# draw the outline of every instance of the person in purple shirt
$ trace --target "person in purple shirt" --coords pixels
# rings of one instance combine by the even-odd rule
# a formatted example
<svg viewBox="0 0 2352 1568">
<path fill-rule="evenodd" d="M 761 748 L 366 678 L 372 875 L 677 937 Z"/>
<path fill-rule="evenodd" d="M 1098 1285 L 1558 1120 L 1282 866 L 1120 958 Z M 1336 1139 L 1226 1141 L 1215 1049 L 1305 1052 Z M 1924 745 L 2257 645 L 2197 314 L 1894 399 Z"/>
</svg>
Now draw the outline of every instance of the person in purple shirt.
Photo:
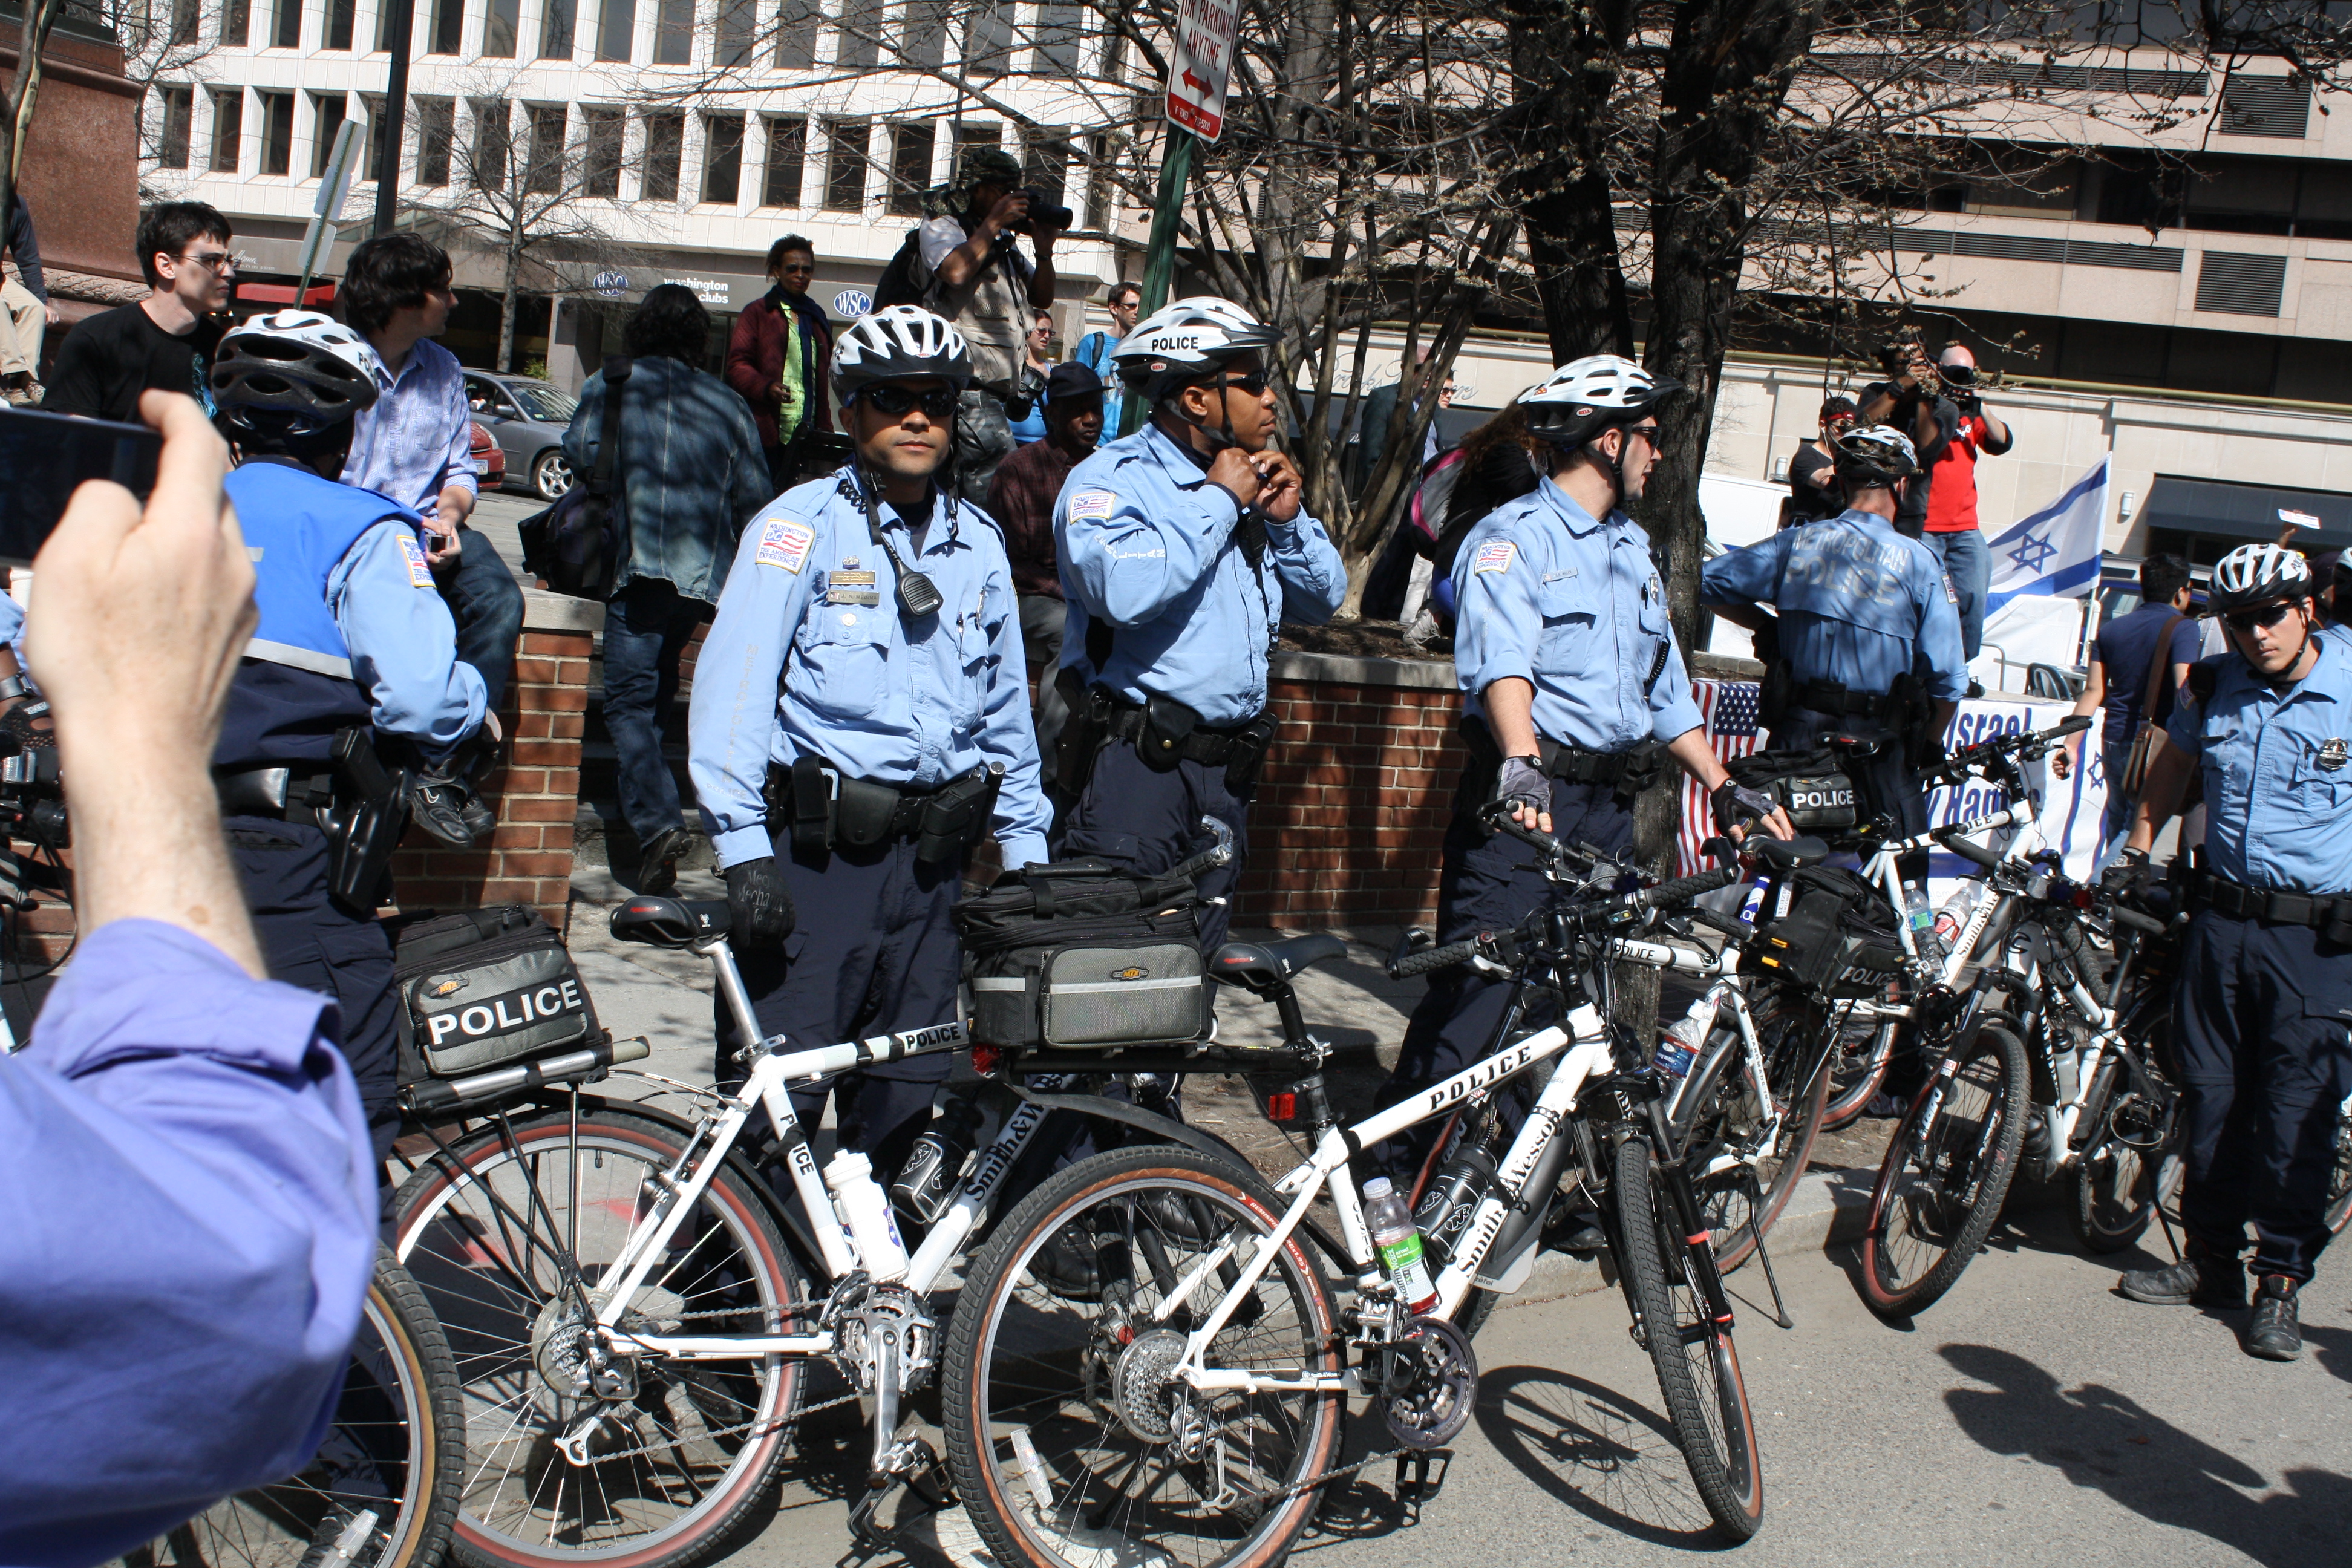
<svg viewBox="0 0 2352 1568">
<path fill-rule="evenodd" d="M 338 1018 L 328 999 L 268 981 L 228 854 L 208 770 L 227 691 L 255 625 L 252 566 L 222 488 L 228 451 L 192 398 L 149 391 L 140 411 L 167 437 L 158 484 L 145 510 L 119 487 L 85 484 L 36 563 L 39 588 L 27 646 L 50 702 L 74 828 L 81 941 L 21 1054 L 0 1059 L 0 1188 L 13 1196 L 0 1236 L 0 1562 L 17 1568 L 95 1564 L 165 1531 L 226 1496 L 299 1469 L 320 1444 L 333 1407 L 376 1254 L 375 1176 L 354 1082 L 331 1042 Z"/>
</svg>

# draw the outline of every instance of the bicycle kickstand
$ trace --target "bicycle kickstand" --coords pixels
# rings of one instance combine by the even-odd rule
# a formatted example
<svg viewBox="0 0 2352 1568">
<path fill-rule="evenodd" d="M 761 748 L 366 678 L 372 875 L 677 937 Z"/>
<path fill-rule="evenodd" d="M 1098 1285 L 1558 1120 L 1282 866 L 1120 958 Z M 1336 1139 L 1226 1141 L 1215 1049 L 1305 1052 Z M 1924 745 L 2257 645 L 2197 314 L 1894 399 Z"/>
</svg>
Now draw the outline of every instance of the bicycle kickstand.
<svg viewBox="0 0 2352 1568">
<path fill-rule="evenodd" d="M 1793 1318 L 1788 1313 L 1762 1229 L 1759 1226 L 1757 1237 L 1756 1254 L 1762 1266 L 1773 1300 L 1777 1326 L 1785 1331 L 1794 1329 Z M 1760 1187 L 1754 1168 L 1751 1164 L 1748 1169 L 1748 1179 L 1751 1198 L 1751 1215 L 1760 1215 L 1763 1206 Z"/>
</svg>

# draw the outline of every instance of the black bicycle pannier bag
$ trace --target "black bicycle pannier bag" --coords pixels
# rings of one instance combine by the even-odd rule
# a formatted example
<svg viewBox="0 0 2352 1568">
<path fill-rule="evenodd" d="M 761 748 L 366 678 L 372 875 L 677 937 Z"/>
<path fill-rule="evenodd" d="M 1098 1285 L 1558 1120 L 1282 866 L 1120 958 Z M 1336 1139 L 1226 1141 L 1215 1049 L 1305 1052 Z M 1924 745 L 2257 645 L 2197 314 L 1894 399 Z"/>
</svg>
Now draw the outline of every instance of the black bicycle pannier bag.
<svg viewBox="0 0 2352 1568">
<path fill-rule="evenodd" d="M 402 930 L 395 947 L 394 975 L 400 1004 L 400 1082 L 467 1075 L 532 1058 L 579 1048 L 604 1040 L 590 997 L 559 934 L 528 906 L 508 905 L 419 920 Z"/>
<path fill-rule="evenodd" d="M 1727 762 L 1727 770 L 1736 782 L 1772 796 L 1782 807 L 1798 833 L 1853 829 L 1859 819 L 1854 781 L 1841 767 L 1838 754 L 1829 748 L 1801 751 L 1769 751 Z"/>
<path fill-rule="evenodd" d="M 1759 932 L 1749 951 L 1760 969 L 1829 998 L 1870 999 L 1884 996 L 1887 982 L 1900 972 L 1906 959 L 1895 926 L 1895 917 L 1884 894 L 1853 869 L 1816 866 L 1791 871 L 1765 899 L 1759 911 Z"/>
<path fill-rule="evenodd" d="M 1197 1041 L 1208 1033 L 1212 1009 L 1199 936 L 1197 889 L 1185 878 L 1131 875 L 1098 862 L 1080 861 L 1028 867 L 992 892 L 960 902 L 953 915 L 962 943 L 971 1003 L 971 1035 L 975 1040 L 1012 1047 L 1102 1048 Z"/>
</svg>

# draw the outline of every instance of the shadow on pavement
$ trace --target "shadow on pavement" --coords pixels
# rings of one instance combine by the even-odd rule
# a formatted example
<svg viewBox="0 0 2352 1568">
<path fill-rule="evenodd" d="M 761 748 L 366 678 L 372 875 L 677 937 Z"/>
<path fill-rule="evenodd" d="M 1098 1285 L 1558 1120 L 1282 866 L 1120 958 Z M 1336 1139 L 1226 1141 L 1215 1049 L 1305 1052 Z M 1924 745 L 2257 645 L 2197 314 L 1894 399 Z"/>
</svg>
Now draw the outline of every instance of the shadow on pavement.
<svg viewBox="0 0 2352 1568">
<path fill-rule="evenodd" d="M 1703 1552 L 1726 1548 L 1694 1487 L 1666 1417 L 1597 1383 L 1551 1369 L 1516 1365 L 1484 1372 L 1476 1418 L 1489 1443 L 1529 1480 L 1600 1527 L 1650 1543 Z"/>
<path fill-rule="evenodd" d="M 2352 1479 L 2315 1468 L 2291 1469 L 2273 1481 L 2238 1458 L 2163 1420 L 2124 1394 L 2093 1383 L 2068 1391 L 2039 1365 L 2003 1349 L 1952 1343 L 1939 1352 L 1958 1373 L 1990 1388 L 1955 1388 L 1944 1395 L 1960 1429 L 1990 1452 L 2021 1457 L 2057 1468 L 2075 1486 L 2095 1489 L 2154 1522 L 2202 1534 L 2271 1568 L 2312 1568 L 2342 1563 L 2344 1521 L 2352 1517 Z"/>
<path fill-rule="evenodd" d="M 2339 1379 L 2352 1383 L 2352 1331 L 2305 1323 L 2302 1330 L 2305 1342 L 2314 1352 L 2317 1363 Z M 2306 1309 L 2315 1303 L 2305 1301 Z"/>
</svg>

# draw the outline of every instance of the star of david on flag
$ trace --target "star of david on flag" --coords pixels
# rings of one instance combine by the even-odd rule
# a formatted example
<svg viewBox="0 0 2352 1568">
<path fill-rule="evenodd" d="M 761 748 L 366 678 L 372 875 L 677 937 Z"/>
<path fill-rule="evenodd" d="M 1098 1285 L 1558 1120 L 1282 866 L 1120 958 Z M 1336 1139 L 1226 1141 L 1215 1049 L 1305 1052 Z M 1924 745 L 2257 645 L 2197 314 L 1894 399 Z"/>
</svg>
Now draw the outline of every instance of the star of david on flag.
<svg viewBox="0 0 2352 1568">
<path fill-rule="evenodd" d="M 1988 618 L 2013 599 L 2031 595 L 2062 596 L 2087 595 L 2095 584 L 2100 566 L 2109 473 L 2109 461 L 2105 458 L 2051 505 L 2022 519 L 1987 542 L 1993 567 L 1986 605 Z"/>
</svg>

